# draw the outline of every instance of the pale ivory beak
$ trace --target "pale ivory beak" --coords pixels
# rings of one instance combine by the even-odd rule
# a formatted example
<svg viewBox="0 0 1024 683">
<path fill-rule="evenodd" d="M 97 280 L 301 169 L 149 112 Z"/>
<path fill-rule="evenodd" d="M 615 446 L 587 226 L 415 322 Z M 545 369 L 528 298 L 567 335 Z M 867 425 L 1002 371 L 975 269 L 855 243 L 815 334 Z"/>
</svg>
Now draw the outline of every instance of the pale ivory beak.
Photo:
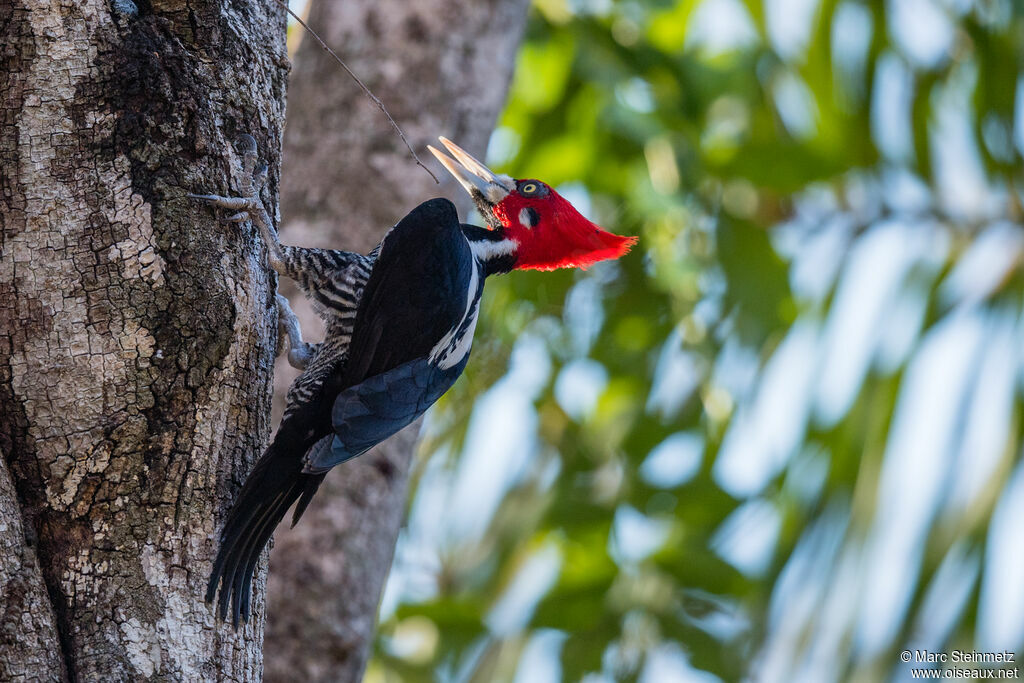
<svg viewBox="0 0 1024 683">
<path fill-rule="evenodd" d="M 497 175 L 471 155 L 453 142 L 442 136 L 438 138 L 454 159 L 428 144 L 429 150 L 466 190 L 475 199 L 482 198 L 492 205 L 497 204 L 515 189 L 515 183 L 510 177 Z"/>
</svg>

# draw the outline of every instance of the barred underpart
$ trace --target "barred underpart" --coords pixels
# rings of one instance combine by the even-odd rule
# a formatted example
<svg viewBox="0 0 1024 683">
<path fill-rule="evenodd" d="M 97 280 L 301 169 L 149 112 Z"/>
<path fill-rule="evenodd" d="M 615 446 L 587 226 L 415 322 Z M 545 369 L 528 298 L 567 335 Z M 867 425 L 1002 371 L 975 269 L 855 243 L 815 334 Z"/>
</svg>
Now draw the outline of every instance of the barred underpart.
<svg viewBox="0 0 1024 683">
<path fill-rule="evenodd" d="M 285 246 L 282 251 L 284 270 L 282 274 L 296 281 L 300 288 L 312 302 L 315 311 L 329 324 L 334 320 L 354 320 L 360 295 L 367 281 L 375 259 L 356 253 L 333 250 L 313 249 Z"/>
<path fill-rule="evenodd" d="M 334 323 L 328 327 L 327 334 L 324 342 L 318 344 L 313 357 L 300 376 L 296 378 L 288 390 L 284 418 L 285 420 L 298 409 L 318 401 L 325 381 L 347 361 L 349 344 L 351 340 L 351 321 L 346 325 L 342 323 Z"/>
<path fill-rule="evenodd" d="M 319 401 L 323 384 L 346 361 L 360 298 L 370 274 L 376 255 L 373 251 L 373 258 L 350 252 L 292 247 L 284 247 L 282 251 L 284 270 L 281 274 L 293 279 L 310 300 L 314 309 L 327 325 L 325 340 L 315 348 L 312 358 L 290 387 L 286 399 L 285 418 L 301 407 Z M 297 320 L 294 329 L 298 330 Z"/>
</svg>

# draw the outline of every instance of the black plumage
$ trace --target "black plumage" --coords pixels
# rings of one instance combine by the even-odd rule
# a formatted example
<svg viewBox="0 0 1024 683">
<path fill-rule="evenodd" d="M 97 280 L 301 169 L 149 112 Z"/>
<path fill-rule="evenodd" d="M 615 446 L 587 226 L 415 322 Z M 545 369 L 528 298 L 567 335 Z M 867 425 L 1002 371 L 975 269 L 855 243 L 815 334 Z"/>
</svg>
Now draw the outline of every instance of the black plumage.
<svg viewBox="0 0 1024 683">
<path fill-rule="evenodd" d="M 474 254 L 454 206 L 446 199 L 433 199 L 418 206 L 387 234 L 360 297 L 346 361 L 336 363 L 312 400 L 290 406 L 274 440 L 251 472 L 228 517 L 205 598 L 212 602 L 220 585 L 218 608 L 222 618 L 227 618 L 230 605 L 233 622 L 248 618 L 253 574 L 262 550 L 291 505 L 297 502 L 292 524 L 298 521 L 329 468 L 368 450 L 416 419 L 456 381 L 468 359 L 467 335 L 471 335 L 487 270 Z M 466 352 L 457 358 L 451 356 L 462 341 Z"/>
</svg>

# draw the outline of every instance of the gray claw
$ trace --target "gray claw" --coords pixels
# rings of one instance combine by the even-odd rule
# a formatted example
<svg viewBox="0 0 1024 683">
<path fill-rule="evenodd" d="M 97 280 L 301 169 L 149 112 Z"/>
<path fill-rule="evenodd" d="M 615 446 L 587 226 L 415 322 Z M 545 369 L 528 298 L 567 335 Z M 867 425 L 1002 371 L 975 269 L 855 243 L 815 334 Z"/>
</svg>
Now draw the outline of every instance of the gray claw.
<svg viewBox="0 0 1024 683">
<path fill-rule="evenodd" d="M 199 194 L 189 193 L 185 195 L 187 198 L 194 199 L 206 202 L 212 204 L 216 202 L 220 197 L 216 195 Z"/>
<path fill-rule="evenodd" d="M 242 157 L 242 175 L 239 181 L 240 196 L 223 196 L 211 194 L 186 194 L 188 198 L 202 201 L 217 208 L 231 210 L 232 214 L 219 220 L 225 223 L 238 223 L 254 217 L 253 212 L 257 212 L 260 225 L 270 222 L 262 205 L 259 195 L 267 177 L 267 166 L 261 163 L 257 168 L 257 144 L 253 135 L 243 134 L 236 141 L 236 146 Z"/>
<path fill-rule="evenodd" d="M 228 197 L 216 195 L 209 195 L 189 194 L 188 197 L 203 201 L 215 207 L 246 212 L 256 209 L 259 201 L 257 197 Z"/>
</svg>

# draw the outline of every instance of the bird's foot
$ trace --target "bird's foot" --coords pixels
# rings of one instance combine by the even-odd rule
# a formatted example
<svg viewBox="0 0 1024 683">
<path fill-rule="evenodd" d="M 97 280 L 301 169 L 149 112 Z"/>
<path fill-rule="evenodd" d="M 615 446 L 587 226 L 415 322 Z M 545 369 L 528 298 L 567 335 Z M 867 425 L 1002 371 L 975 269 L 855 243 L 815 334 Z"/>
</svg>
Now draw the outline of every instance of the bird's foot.
<svg viewBox="0 0 1024 683">
<path fill-rule="evenodd" d="M 210 194 L 188 194 L 187 197 L 203 201 L 212 206 L 229 210 L 235 212 L 221 219 L 222 222 L 235 223 L 246 220 L 251 217 L 250 212 L 263 210 L 263 206 L 259 195 L 266 181 L 268 168 L 264 162 L 257 165 L 257 143 L 251 135 L 243 134 L 236 143 L 242 155 L 242 171 L 240 184 L 241 196 L 225 196 Z"/>
<path fill-rule="evenodd" d="M 278 308 L 279 332 L 276 355 L 280 356 L 285 350 L 287 343 L 289 364 L 296 369 L 304 370 L 315 354 L 316 346 L 303 341 L 297 316 L 291 308 L 288 299 L 277 293 L 276 298 Z"/>
<path fill-rule="evenodd" d="M 280 294 L 276 294 L 276 300 L 278 311 L 278 341 L 275 356 L 280 356 L 286 351 L 290 344 L 289 335 L 290 317 L 295 317 L 286 298 Z M 297 328 L 297 318 L 295 322 Z"/>
</svg>

